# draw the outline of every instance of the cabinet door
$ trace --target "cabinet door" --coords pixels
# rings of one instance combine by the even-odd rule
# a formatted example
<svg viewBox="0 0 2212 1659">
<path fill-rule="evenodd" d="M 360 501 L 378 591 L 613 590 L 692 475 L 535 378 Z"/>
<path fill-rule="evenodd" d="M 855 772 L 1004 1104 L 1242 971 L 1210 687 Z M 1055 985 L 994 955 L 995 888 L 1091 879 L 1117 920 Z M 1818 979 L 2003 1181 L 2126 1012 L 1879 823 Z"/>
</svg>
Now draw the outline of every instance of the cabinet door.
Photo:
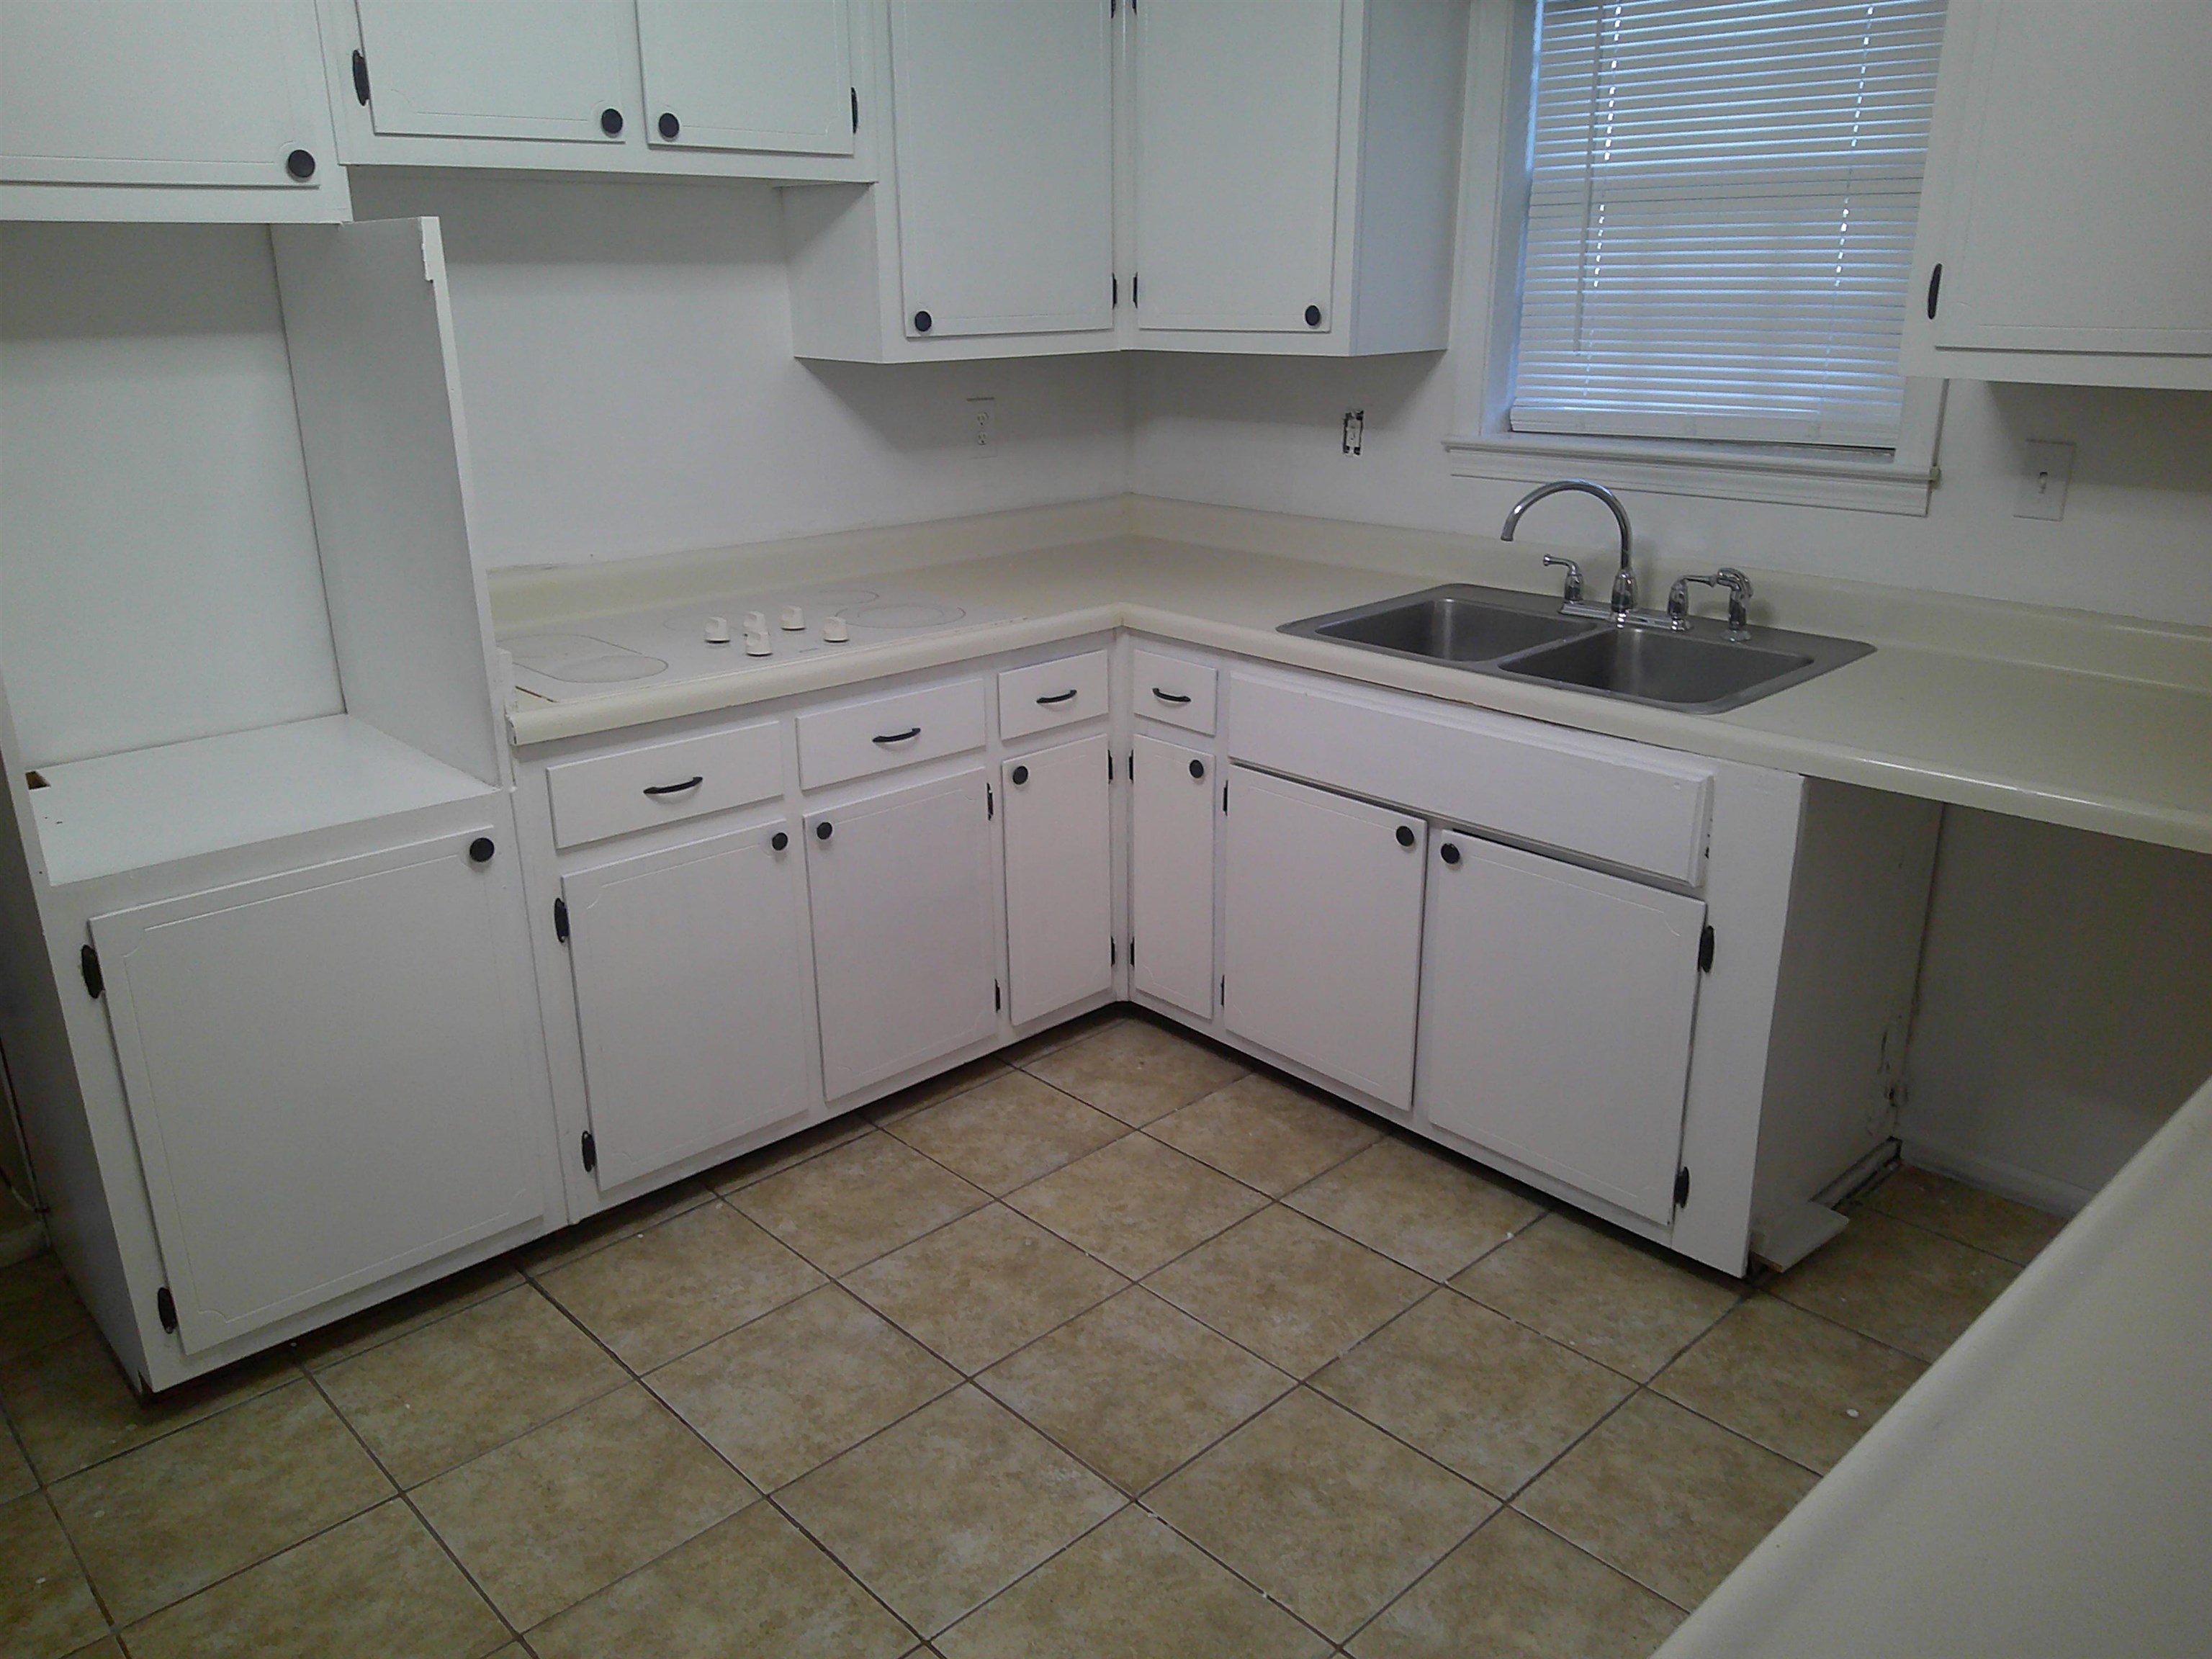
<svg viewBox="0 0 2212 1659">
<path fill-rule="evenodd" d="M 1400 812 L 1233 766 L 1227 798 L 1223 1008 L 1229 1030 L 1402 1109 L 1412 1103 L 1422 924 L 1422 823 Z"/>
<path fill-rule="evenodd" d="M 1037 3 L 1034 0 L 895 0 L 891 11 L 902 298 L 908 337 L 1109 330 L 1113 319 L 1111 39 L 1106 5 Z"/>
<path fill-rule="evenodd" d="M 1953 7 L 1937 121 L 1938 142 L 1956 147 L 1931 155 L 1931 171 L 1948 177 L 1940 228 L 1923 248 L 1922 281 L 1943 263 L 1931 330 L 1937 346 L 2056 352 L 2212 355 L 2212 147 L 2203 139 L 2204 89 L 2212 83 L 2212 5 L 2180 3 L 2110 8 L 2040 1 Z"/>
<path fill-rule="evenodd" d="M 1330 330 L 1336 214 L 1343 17 L 1342 0 L 1147 0 L 1133 21 L 1136 319 L 1139 331 L 1173 329 L 1312 333 Z"/>
<path fill-rule="evenodd" d="M 990 1036 L 996 1028 L 996 908 L 993 890 L 988 775 L 979 768 L 944 781 L 878 795 L 807 816 L 805 842 L 826 1095 L 833 1100 Z"/>
<path fill-rule="evenodd" d="M 576 872 L 562 878 L 599 1186 L 608 1191 L 807 1109 L 812 1103 L 805 979 L 803 859 L 784 827 L 773 825 Z"/>
<path fill-rule="evenodd" d="M 1419 1103 L 1432 1123 L 1652 1221 L 1670 1220 L 1698 985 L 1703 902 L 1462 835 L 1440 831 L 1432 854 L 1423 979 Z"/>
<path fill-rule="evenodd" d="M 636 0 L 648 143 L 655 146 L 844 155 L 854 154 L 856 130 L 847 5 L 836 0 Z"/>
<path fill-rule="evenodd" d="M 628 121 L 638 113 L 629 84 L 632 12 L 625 0 L 356 0 L 374 130 L 380 134 L 620 143 L 620 137 L 603 131 L 602 113 L 611 109 Z"/>
<path fill-rule="evenodd" d="M 1003 763 L 1009 977 L 1008 998 L 1012 1022 L 1019 1025 L 1112 988 L 1109 738 L 1102 734 Z"/>
<path fill-rule="evenodd" d="M 529 1116 L 532 1075 L 521 1042 L 535 1028 L 513 852 L 477 863 L 465 834 L 98 917 L 91 922 L 132 1122 L 183 1346 L 195 1352 L 527 1221 L 544 1209 Z"/>
<path fill-rule="evenodd" d="M 1140 734 L 1132 746 L 1130 881 L 1132 988 L 1209 1020 L 1213 1013 L 1215 985 L 1214 930 L 1215 806 L 1218 793 L 1210 756 Z"/>
</svg>

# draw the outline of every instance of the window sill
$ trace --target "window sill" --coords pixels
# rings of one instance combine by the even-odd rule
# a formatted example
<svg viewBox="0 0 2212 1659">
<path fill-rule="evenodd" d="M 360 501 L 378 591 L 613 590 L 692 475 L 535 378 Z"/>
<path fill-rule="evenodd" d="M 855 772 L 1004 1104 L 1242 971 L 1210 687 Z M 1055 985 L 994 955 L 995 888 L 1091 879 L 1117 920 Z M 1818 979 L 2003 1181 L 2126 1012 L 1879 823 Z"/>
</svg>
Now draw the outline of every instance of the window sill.
<svg viewBox="0 0 2212 1659">
<path fill-rule="evenodd" d="M 1931 432 L 1923 448 L 1912 443 L 1914 422 L 1908 417 L 1905 441 L 1892 459 L 1856 460 L 1787 449 L 1771 453 L 1741 447 L 1554 434 L 1504 433 L 1446 438 L 1443 442 L 1454 476 L 1507 479 L 1534 483 L 1559 474 L 1561 463 L 1571 463 L 1613 488 L 1668 494 L 1926 516 L 1930 491 L 1940 477 Z"/>
</svg>

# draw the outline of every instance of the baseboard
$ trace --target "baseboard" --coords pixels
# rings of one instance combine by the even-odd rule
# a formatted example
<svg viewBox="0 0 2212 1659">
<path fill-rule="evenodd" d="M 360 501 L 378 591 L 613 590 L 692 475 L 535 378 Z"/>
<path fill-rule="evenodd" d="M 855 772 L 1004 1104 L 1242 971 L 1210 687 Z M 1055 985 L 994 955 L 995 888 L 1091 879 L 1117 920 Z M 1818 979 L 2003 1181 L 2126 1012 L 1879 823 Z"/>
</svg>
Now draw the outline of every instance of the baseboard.
<svg viewBox="0 0 2212 1659">
<path fill-rule="evenodd" d="M 1907 1133 L 1902 1139 L 1903 1161 L 2017 1200 L 2045 1212 L 2069 1217 L 2081 1209 L 2094 1195 L 2094 1190 L 1983 1154 Z"/>
</svg>

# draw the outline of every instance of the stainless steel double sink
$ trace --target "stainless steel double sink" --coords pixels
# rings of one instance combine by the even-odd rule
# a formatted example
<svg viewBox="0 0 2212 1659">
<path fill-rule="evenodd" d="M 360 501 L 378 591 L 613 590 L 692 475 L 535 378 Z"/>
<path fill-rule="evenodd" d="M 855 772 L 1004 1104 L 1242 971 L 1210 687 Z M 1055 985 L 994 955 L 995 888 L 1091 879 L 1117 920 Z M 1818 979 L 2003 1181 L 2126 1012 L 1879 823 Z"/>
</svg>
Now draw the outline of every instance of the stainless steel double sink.
<svg viewBox="0 0 2212 1659">
<path fill-rule="evenodd" d="M 1766 628 L 1750 628 L 1747 639 L 1731 638 L 1724 623 L 1692 618 L 1686 632 L 1562 614 L 1557 598 L 1455 583 L 1287 623 L 1278 630 L 1505 678 L 1537 682 L 1685 712 L 1717 714 L 1832 671 L 1874 650 L 1864 642 Z"/>
</svg>

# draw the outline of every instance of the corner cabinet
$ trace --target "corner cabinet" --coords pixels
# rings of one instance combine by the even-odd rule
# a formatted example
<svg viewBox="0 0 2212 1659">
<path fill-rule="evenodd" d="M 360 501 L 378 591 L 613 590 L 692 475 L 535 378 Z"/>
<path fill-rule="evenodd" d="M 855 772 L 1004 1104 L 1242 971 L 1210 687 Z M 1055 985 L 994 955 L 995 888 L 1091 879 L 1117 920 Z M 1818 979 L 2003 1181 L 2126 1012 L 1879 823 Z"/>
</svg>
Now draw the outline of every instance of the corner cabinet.
<svg viewBox="0 0 2212 1659">
<path fill-rule="evenodd" d="M 1024 1025 L 1088 998 L 1106 995 L 1113 985 L 1112 881 L 1108 737 L 1103 732 L 1002 763 L 1008 954 L 1007 1000 L 1012 1024 Z"/>
<path fill-rule="evenodd" d="M 1215 823 L 1218 795 L 1212 755 L 1140 733 L 1133 738 L 1130 752 L 1131 811 L 1129 864 L 1131 985 L 1133 991 L 1206 1020 L 1215 1013 Z"/>
<path fill-rule="evenodd" d="M 2203 137 L 2204 88 L 2212 83 L 2212 5 L 2180 3 L 2112 9 L 2051 0 L 1953 0 L 1948 14 L 1903 353 L 1907 374 L 2090 385 L 2212 389 L 2212 150 Z"/>
</svg>

